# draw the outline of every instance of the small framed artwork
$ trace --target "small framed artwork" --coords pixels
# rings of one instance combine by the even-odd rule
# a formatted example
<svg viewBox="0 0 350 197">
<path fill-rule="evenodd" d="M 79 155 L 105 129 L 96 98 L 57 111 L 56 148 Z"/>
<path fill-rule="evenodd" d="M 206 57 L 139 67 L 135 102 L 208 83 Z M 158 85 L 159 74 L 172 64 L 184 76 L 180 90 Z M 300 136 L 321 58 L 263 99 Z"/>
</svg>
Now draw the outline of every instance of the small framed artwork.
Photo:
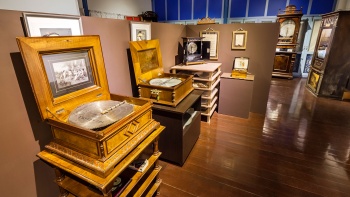
<svg viewBox="0 0 350 197">
<path fill-rule="evenodd" d="M 209 59 L 212 60 L 218 60 L 218 53 L 219 35 L 219 31 L 215 31 L 211 28 L 207 28 L 206 30 L 200 31 L 200 37 L 203 37 L 202 41 L 210 41 L 210 55 Z"/>
<path fill-rule="evenodd" d="M 62 53 L 50 54 L 43 54 L 42 58 L 46 72 L 47 77 L 51 88 L 52 94 L 54 98 L 80 90 L 94 85 L 94 81 L 92 73 L 90 64 L 88 51 L 83 50 L 74 52 L 76 51 Z"/>
<path fill-rule="evenodd" d="M 234 65 L 233 69 L 242 69 L 247 70 L 248 68 L 249 62 L 249 58 L 247 57 L 236 57 L 234 60 Z"/>
<path fill-rule="evenodd" d="M 151 40 L 151 23 L 135 22 L 130 22 L 131 30 L 131 41 L 132 41 Z"/>
<path fill-rule="evenodd" d="M 23 17 L 25 28 L 25 32 L 28 37 L 40 37 L 45 36 L 43 37 L 54 36 L 66 36 L 83 35 L 81 20 L 81 17 L 77 16 L 61 15 L 50 14 L 34 13 L 23 13 Z"/>
<path fill-rule="evenodd" d="M 247 31 L 245 31 L 241 29 L 240 29 L 236 31 L 233 31 L 232 36 L 232 49 L 237 49 L 239 50 L 246 49 L 247 35 Z"/>
</svg>

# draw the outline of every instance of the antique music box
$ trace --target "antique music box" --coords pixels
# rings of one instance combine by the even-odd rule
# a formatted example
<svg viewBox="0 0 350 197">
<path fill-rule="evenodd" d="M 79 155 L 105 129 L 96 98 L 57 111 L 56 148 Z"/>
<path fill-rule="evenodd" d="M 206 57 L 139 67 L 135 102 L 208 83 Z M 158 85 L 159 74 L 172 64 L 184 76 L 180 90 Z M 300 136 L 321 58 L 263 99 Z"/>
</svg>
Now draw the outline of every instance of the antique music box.
<svg viewBox="0 0 350 197">
<path fill-rule="evenodd" d="M 246 78 L 248 73 L 249 58 L 245 57 L 236 57 L 234 60 L 232 74 L 231 72 L 231 77 L 238 78 Z"/>
<path fill-rule="evenodd" d="M 101 177 L 106 177 L 118 163 L 151 133 L 161 125 L 153 120 L 151 109 L 152 103 L 146 100 L 110 94 L 108 86 L 101 45 L 99 36 L 69 36 L 65 37 L 20 37 L 16 39 L 22 55 L 42 120 L 47 120 L 52 129 L 53 139 L 47 146 L 45 151 L 58 155 L 65 160 L 74 162 L 91 172 Z M 45 160 L 39 152 L 39 157 Z"/>
<path fill-rule="evenodd" d="M 167 105 L 175 107 L 179 103 L 193 90 L 192 83 L 193 77 L 192 75 L 178 74 L 164 73 L 163 68 L 162 58 L 159 45 L 159 40 L 147 40 L 143 41 L 130 41 L 130 48 L 134 70 L 135 78 L 139 93 L 139 97 L 149 99 L 156 103 L 161 104 Z"/>
</svg>

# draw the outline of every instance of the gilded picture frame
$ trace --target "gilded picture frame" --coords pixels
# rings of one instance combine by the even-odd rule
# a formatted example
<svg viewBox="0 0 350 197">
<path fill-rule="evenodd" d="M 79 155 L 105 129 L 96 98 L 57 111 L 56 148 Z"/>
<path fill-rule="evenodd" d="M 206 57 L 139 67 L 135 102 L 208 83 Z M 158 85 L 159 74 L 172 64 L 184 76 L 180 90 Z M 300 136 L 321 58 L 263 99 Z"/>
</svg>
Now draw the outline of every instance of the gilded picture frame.
<svg viewBox="0 0 350 197">
<path fill-rule="evenodd" d="M 321 78 L 321 74 L 312 69 L 311 70 L 309 74 L 307 84 L 310 89 L 314 92 L 317 92 L 318 90 L 319 83 L 322 77 Z"/>
<path fill-rule="evenodd" d="M 72 36 L 83 35 L 82 23 L 81 22 L 81 17 L 77 16 L 52 14 L 38 13 L 23 12 L 22 14 L 24 23 L 25 31 L 27 37 L 37 37 L 60 36 Z"/>
<path fill-rule="evenodd" d="M 151 23 L 138 22 L 134 22 L 130 21 L 131 37 L 131 41 L 138 41 L 147 40 L 151 40 Z"/>
<path fill-rule="evenodd" d="M 218 60 L 218 54 L 219 36 L 219 31 L 214 31 L 213 29 L 209 28 L 208 29 L 201 31 L 200 32 L 200 37 L 203 37 L 202 41 L 210 41 L 210 55 L 209 59 L 212 60 Z"/>
<path fill-rule="evenodd" d="M 246 49 L 247 37 L 247 33 L 249 32 L 242 30 L 236 30 L 238 31 L 233 31 L 232 34 L 232 47 L 230 47 L 234 50 L 242 50 Z"/>
</svg>

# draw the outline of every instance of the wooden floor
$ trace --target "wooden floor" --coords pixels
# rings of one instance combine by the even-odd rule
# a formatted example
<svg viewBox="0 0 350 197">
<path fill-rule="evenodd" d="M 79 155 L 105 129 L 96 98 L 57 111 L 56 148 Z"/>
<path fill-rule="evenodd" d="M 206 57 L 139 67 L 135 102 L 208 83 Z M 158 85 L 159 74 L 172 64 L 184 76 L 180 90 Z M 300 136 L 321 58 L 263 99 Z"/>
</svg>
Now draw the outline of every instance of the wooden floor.
<svg viewBox="0 0 350 197">
<path fill-rule="evenodd" d="M 182 167 L 159 161 L 163 167 L 160 175 L 163 181 L 161 187 L 160 196 L 177 197 L 208 196 L 212 197 L 247 196 L 325 196 L 329 197 L 350 196 L 350 102 L 345 102 L 315 97 L 305 89 L 305 79 L 292 79 L 294 80 L 272 79 L 270 93 L 267 108 L 266 116 L 251 114 L 249 119 L 243 119 L 214 113 L 210 124 L 201 122 L 201 135 L 185 163 Z"/>
</svg>

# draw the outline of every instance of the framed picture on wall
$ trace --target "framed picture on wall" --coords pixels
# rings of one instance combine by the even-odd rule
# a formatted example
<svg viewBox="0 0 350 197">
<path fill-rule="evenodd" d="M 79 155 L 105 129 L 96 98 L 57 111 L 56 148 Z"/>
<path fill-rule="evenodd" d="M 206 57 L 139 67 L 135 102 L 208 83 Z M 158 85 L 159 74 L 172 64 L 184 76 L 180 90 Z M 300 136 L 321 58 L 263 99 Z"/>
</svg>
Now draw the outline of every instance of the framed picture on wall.
<svg viewBox="0 0 350 197">
<path fill-rule="evenodd" d="M 207 28 L 206 30 L 200 31 L 200 37 L 203 37 L 202 41 L 210 41 L 210 60 L 218 60 L 218 50 L 219 36 L 219 32 L 217 31 L 215 31 L 211 28 Z"/>
<path fill-rule="evenodd" d="M 83 33 L 81 21 L 81 17 L 77 16 L 61 15 L 54 14 L 34 13 L 22 13 L 23 17 L 25 29 L 26 36 L 31 37 L 39 37 L 44 36 L 42 37 L 55 36 L 64 36 L 83 35 Z"/>
<path fill-rule="evenodd" d="M 240 29 L 236 31 L 233 31 L 232 34 L 232 49 L 237 49 L 239 50 L 246 49 L 247 35 L 247 31 L 245 31 L 241 29 Z"/>
<path fill-rule="evenodd" d="M 135 22 L 130 22 L 131 32 L 131 41 L 132 41 L 151 40 L 151 23 Z"/>
</svg>

